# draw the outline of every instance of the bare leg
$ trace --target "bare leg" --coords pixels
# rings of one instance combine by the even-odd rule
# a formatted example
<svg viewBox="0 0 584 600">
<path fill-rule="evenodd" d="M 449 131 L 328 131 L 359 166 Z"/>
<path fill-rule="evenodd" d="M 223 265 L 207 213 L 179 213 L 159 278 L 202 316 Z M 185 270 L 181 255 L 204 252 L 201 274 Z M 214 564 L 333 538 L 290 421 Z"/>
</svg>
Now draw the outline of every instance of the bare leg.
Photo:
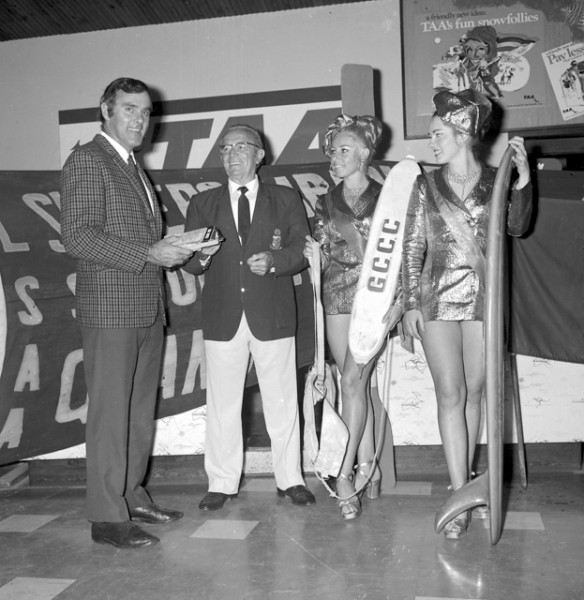
<svg viewBox="0 0 584 600">
<path fill-rule="evenodd" d="M 463 332 L 460 322 L 428 321 L 422 341 L 426 357 L 435 386 L 438 409 L 438 422 L 450 478 L 453 490 L 461 488 L 468 480 L 469 439 L 465 414 L 467 390 L 465 378 L 463 354 Z"/>
<path fill-rule="evenodd" d="M 370 447 L 373 447 L 373 423 L 371 414 L 371 423 L 367 425 L 368 409 L 367 389 L 373 361 L 366 365 L 361 373 L 348 347 L 348 331 L 350 315 L 327 315 L 326 320 L 328 343 L 341 376 L 342 411 L 341 416 L 349 431 L 349 439 L 346 452 L 337 482 L 337 491 L 340 497 L 346 497 L 354 493 L 353 480 L 353 470 L 355 463 L 358 449 L 365 434 L 371 437 Z M 341 512 L 345 518 L 354 518 L 342 512 L 355 509 L 351 514 L 357 517 L 360 512 L 359 499 L 353 499 L 353 508 L 341 505 Z"/>
<path fill-rule="evenodd" d="M 349 431 L 349 441 L 346 454 L 340 472 L 349 477 L 352 473 L 355 463 L 357 452 L 366 430 L 369 448 L 373 448 L 373 419 L 372 410 L 368 410 L 367 390 L 369 383 L 369 378 L 373 365 L 373 361 L 366 365 L 361 374 L 357 365 L 348 347 L 348 331 L 350 315 L 326 315 L 327 338 L 333 357 L 341 375 L 342 417 Z M 369 460 L 373 457 L 372 453 Z"/>
<path fill-rule="evenodd" d="M 375 498 L 379 496 L 381 487 L 381 473 L 378 460 L 372 474 L 371 471 L 376 452 L 375 425 L 376 417 L 379 417 L 380 423 L 379 428 L 381 428 L 381 419 L 386 419 L 386 424 L 385 434 L 391 446 L 393 446 L 393 441 L 390 423 L 380 398 L 378 387 L 372 383 L 375 376 L 375 370 L 373 366 L 367 390 L 367 413 L 364 431 L 357 452 L 357 459 L 358 467 L 355 482 L 356 489 L 363 487 L 368 479 L 366 492 L 368 497 Z M 379 407 L 377 416 L 373 404 L 375 401 Z M 379 443 L 383 444 L 383 440 Z"/>
<path fill-rule="evenodd" d="M 422 341 L 428 364 L 434 381 L 438 407 L 438 422 L 452 487 L 455 491 L 460 488 L 469 480 L 480 423 L 482 388 L 484 380 L 484 369 L 482 335 L 483 330 L 481 322 L 457 322 L 431 321 L 426 323 Z M 451 520 L 443 529 L 447 538 L 457 539 L 466 532 L 469 514 L 465 512 Z"/>
<path fill-rule="evenodd" d="M 483 323 L 478 321 L 465 321 L 460 323 L 463 336 L 463 352 L 464 370 L 467 393 L 465 410 L 468 435 L 468 470 L 470 475 L 472 469 L 481 420 L 482 399 L 485 380 L 484 335 Z"/>
<path fill-rule="evenodd" d="M 368 384 L 366 391 L 366 402 L 365 406 L 366 410 L 366 419 L 363 434 L 357 452 L 357 459 L 360 464 L 372 461 L 375 454 L 374 425 L 374 414 L 372 404 L 372 394 L 377 394 L 377 388 L 370 388 Z"/>
</svg>

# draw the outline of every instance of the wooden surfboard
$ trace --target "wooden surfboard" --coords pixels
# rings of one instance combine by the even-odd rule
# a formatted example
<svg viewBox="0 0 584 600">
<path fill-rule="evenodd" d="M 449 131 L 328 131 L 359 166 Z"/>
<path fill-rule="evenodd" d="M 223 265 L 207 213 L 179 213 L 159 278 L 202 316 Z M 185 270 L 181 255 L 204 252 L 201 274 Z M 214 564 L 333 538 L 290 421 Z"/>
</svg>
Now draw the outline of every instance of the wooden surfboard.
<svg viewBox="0 0 584 600">
<path fill-rule="evenodd" d="M 0 376 L 2 373 L 6 349 L 7 333 L 7 313 L 4 289 L 2 282 L 1 273 L 0 276 Z"/>
<path fill-rule="evenodd" d="M 350 349 L 358 365 L 365 365 L 379 352 L 388 333 L 390 323 L 383 323 L 383 318 L 393 302 L 401 266 L 402 243 L 409 200 L 414 182 L 421 170 L 417 162 L 411 158 L 405 158 L 393 167 L 386 178 L 379 197 L 373 217 L 369 237 L 364 255 L 362 269 L 354 298 L 348 336 Z"/>
<path fill-rule="evenodd" d="M 504 309 L 503 303 L 504 289 L 504 257 L 506 230 L 506 204 L 512 165 L 513 148 L 509 146 L 505 152 L 495 180 L 490 209 L 487 248 L 487 276 L 485 306 L 485 338 L 487 429 L 490 521 L 490 537 L 492 546 L 497 543 L 502 533 L 503 443 L 504 428 L 505 372 Z"/>
<path fill-rule="evenodd" d="M 509 146 L 503 155 L 493 188 L 489 218 L 487 246 L 487 267 L 485 305 L 486 413 L 487 429 L 488 469 L 481 475 L 453 493 L 436 515 L 435 528 L 438 533 L 452 518 L 466 510 L 481 505 L 488 504 L 490 511 L 490 539 L 492 546 L 498 542 L 501 536 L 503 523 L 502 506 L 503 474 L 504 399 L 505 384 L 504 380 L 505 362 L 503 293 L 504 289 L 504 246 L 506 230 L 506 202 L 512 166 L 513 147 Z"/>
</svg>

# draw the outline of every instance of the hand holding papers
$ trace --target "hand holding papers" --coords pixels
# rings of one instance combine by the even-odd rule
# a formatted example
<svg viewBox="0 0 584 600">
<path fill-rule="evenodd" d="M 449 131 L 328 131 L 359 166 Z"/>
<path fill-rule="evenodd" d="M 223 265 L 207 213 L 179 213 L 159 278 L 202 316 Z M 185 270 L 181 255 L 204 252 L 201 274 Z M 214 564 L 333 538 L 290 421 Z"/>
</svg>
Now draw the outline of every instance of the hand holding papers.
<svg viewBox="0 0 584 600">
<path fill-rule="evenodd" d="M 202 251 L 206 248 L 210 249 L 203 252 L 206 254 L 213 254 L 210 247 L 218 247 L 212 249 L 215 251 L 219 249 L 220 244 L 224 239 L 221 233 L 217 228 L 210 226 L 178 234 L 172 234 L 164 239 L 172 244 L 187 248 L 193 251 Z"/>
</svg>

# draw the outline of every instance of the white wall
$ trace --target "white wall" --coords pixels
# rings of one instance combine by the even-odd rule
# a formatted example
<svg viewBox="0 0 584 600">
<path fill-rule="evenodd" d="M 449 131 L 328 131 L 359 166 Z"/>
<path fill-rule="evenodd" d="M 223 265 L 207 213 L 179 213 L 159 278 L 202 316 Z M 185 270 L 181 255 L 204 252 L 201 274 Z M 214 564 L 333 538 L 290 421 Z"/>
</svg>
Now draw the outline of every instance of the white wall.
<svg viewBox="0 0 584 600">
<path fill-rule="evenodd" d="M 403 140 L 399 0 L 381 0 L 361 3 L 228 18 L 0 43 L 0 170 L 58 170 L 60 166 L 58 112 L 62 110 L 96 106 L 104 86 L 119 75 L 140 78 L 160 91 L 164 100 L 311 87 L 338 85 L 343 63 L 369 64 L 379 73 L 379 115 L 392 130 L 392 145 L 385 159 L 398 160 L 411 153 L 418 161 L 432 161 L 425 140 Z M 526 441 L 568 441 L 584 438 L 584 366 L 520 358 Z M 423 358 L 402 357 L 395 379 L 406 387 L 397 391 L 393 418 L 396 443 L 439 444 L 432 389 Z M 201 451 L 201 413 L 168 418 L 159 424 L 156 452 L 180 454 Z M 496 163 L 507 141 L 503 135 L 492 154 Z"/>
<path fill-rule="evenodd" d="M 340 68 L 346 63 L 369 64 L 379 72 L 381 104 L 379 114 L 392 129 L 393 143 L 387 159 L 399 159 L 409 152 L 421 160 L 430 160 L 426 142 L 403 142 L 399 10 L 397 0 L 387 0 L 300 10 L 63 36 L 0 43 L 0 130 L 0 170 L 59 170 L 58 110 L 95 107 L 106 84 L 118 76 L 137 77 L 157 88 L 166 100 L 340 84 Z"/>
</svg>

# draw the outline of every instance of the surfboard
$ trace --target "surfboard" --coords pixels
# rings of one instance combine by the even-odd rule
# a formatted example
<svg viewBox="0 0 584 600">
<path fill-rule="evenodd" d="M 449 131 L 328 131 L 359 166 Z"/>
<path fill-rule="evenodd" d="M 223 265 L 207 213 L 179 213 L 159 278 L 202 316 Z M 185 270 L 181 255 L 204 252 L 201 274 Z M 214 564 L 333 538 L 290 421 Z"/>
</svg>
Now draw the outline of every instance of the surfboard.
<svg viewBox="0 0 584 600">
<path fill-rule="evenodd" d="M 505 369 L 504 320 L 503 300 L 504 292 L 504 247 L 506 228 L 506 203 L 512 166 L 513 147 L 509 146 L 503 156 L 497 173 L 491 198 L 487 242 L 487 268 L 485 298 L 485 345 L 486 379 L 485 390 L 486 400 L 487 444 L 488 469 L 484 473 L 461 488 L 455 491 L 437 513 L 435 521 L 435 529 L 438 533 L 447 522 L 462 512 L 476 506 L 487 504 L 490 510 L 490 541 L 493 546 L 500 540 L 503 525 L 502 504 L 503 476 L 503 457 Z"/>
<path fill-rule="evenodd" d="M 506 203 L 512 167 L 513 148 L 509 146 L 504 154 L 495 180 L 491 203 L 487 244 L 487 276 L 485 302 L 485 342 L 486 376 L 487 432 L 488 457 L 490 525 L 490 537 L 492 545 L 496 544 L 500 538 L 502 531 L 503 449 L 505 385 L 505 373 L 504 296 L 504 257 L 506 230 Z"/>
<path fill-rule="evenodd" d="M 524 490 L 528 488 L 527 461 L 523 430 L 523 424 L 520 397 L 519 379 L 517 365 L 516 355 L 513 353 L 509 353 L 509 362 L 508 366 L 512 383 L 512 398 L 516 427 L 518 457 L 519 473 L 522 487 Z"/>
<path fill-rule="evenodd" d="M 7 330 L 7 313 L 5 297 L 1 274 L 0 275 L 0 375 L 1 377 L 6 352 Z"/>
<path fill-rule="evenodd" d="M 366 365 L 380 350 L 387 336 L 391 323 L 384 323 L 383 319 L 393 302 L 401 267 L 402 244 L 409 201 L 415 179 L 421 172 L 419 165 L 413 158 L 408 157 L 397 163 L 391 170 L 385 180 L 375 209 L 356 292 L 354 297 L 348 336 L 350 349 L 358 365 Z"/>
</svg>

